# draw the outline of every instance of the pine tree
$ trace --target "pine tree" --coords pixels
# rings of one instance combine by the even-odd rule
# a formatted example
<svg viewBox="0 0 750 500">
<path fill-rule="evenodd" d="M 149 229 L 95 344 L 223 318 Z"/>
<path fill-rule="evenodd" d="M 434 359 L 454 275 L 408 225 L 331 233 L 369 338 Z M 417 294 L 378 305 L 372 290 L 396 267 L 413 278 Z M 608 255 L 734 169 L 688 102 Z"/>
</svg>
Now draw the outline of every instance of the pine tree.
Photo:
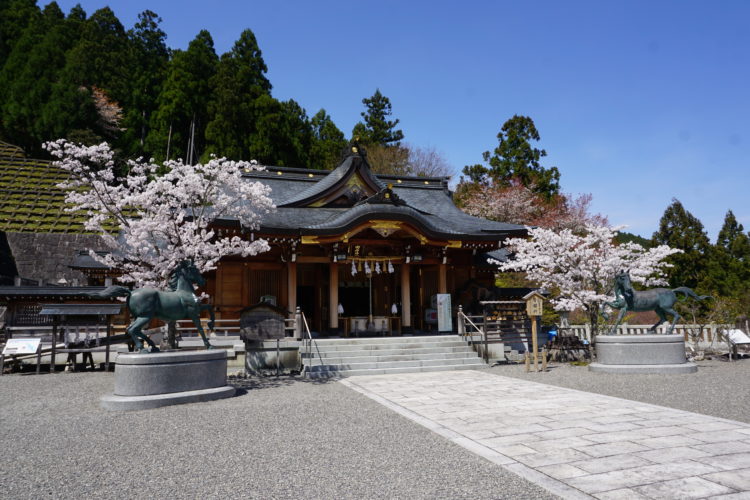
<svg viewBox="0 0 750 500">
<path fill-rule="evenodd" d="M 30 23 L 40 17 L 40 10 L 36 4 L 36 0 L 0 0 L 0 68 L 9 56 L 16 42 L 20 39 Z"/>
<path fill-rule="evenodd" d="M 248 145 L 249 156 L 256 159 L 262 164 L 306 168 L 309 164 L 309 154 L 312 131 L 305 110 L 292 100 L 280 102 L 269 95 L 265 94 L 256 99 L 254 103 L 256 115 L 256 129 L 250 137 Z"/>
<path fill-rule="evenodd" d="M 237 160 L 260 159 L 249 155 L 253 135 L 257 134 L 260 106 L 256 102 L 261 96 L 270 97 L 271 84 L 265 76 L 267 69 L 254 34 L 251 30 L 245 30 L 235 43 L 231 51 L 222 55 L 217 71 L 211 80 L 212 97 L 209 106 L 209 110 L 211 118 L 206 128 L 206 138 L 209 144 L 207 152 Z"/>
<path fill-rule="evenodd" d="M 138 15 L 139 21 L 128 33 L 134 66 L 128 106 L 123 125 L 125 129 L 120 144 L 122 150 L 131 156 L 139 156 L 145 153 L 145 141 L 148 133 L 150 120 L 157 107 L 157 98 L 159 94 L 169 59 L 169 50 L 165 43 L 166 35 L 159 25 L 163 20 L 155 13 L 147 9 Z"/>
<path fill-rule="evenodd" d="M 162 159 L 166 158 L 173 159 L 179 158 L 197 160 L 205 148 L 205 128 L 208 121 L 208 104 L 211 97 L 211 89 L 208 83 L 216 71 L 218 60 L 210 33 L 203 29 L 184 51 L 175 51 L 167 69 L 166 77 L 157 100 L 157 109 L 151 120 L 151 127 L 146 140 L 146 148 L 155 158 Z"/>
<path fill-rule="evenodd" d="M 51 121 L 44 111 L 52 98 L 55 84 L 66 61 L 64 53 L 76 43 L 78 35 L 74 25 L 76 20 L 68 21 L 54 1 L 45 7 L 41 17 L 34 18 L 14 47 L 0 74 L 0 87 L 2 110 L 3 135 L 10 141 L 23 147 L 32 154 L 40 152 L 41 143 L 46 140 L 58 138 L 53 133 L 64 127 L 58 127 L 57 123 L 66 120 L 67 116 L 60 116 Z"/>
<path fill-rule="evenodd" d="M 383 95 L 378 88 L 370 98 L 363 99 L 362 102 L 366 107 L 366 111 L 360 113 L 365 121 L 356 124 L 352 133 L 353 138 L 365 144 L 388 146 L 398 146 L 400 142 L 404 137 L 403 131 L 395 129 L 400 120 L 391 120 L 387 119 L 392 115 L 392 107 L 389 98 Z"/>
<path fill-rule="evenodd" d="M 683 253 L 672 255 L 667 261 L 675 267 L 667 269 L 667 279 L 672 287 L 685 286 L 695 289 L 704 289 L 708 260 L 710 256 L 710 243 L 702 223 L 689 212 L 685 210 L 683 206 L 677 199 L 673 199 L 671 204 L 665 211 L 660 221 L 659 228 L 652 236 L 652 243 L 656 245 L 665 244 L 683 251 Z"/>
<path fill-rule="evenodd" d="M 532 147 L 531 141 L 540 141 L 540 136 L 531 117 L 515 115 L 505 122 L 497 136 L 499 144 L 491 156 L 489 151 L 483 153 L 483 158 L 488 167 L 480 164 L 465 167 L 463 172 L 471 181 L 486 184 L 490 182 L 499 186 L 508 186 L 515 182 L 519 182 L 524 186 L 532 188 L 537 193 L 542 195 L 548 200 L 559 194 L 560 190 L 559 180 L 560 176 L 559 170 L 555 166 L 547 168 L 540 165 L 540 160 L 547 155 L 545 150 Z"/>
<path fill-rule="evenodd" d="M 331 169 L 338 165 L 340 160 L 342 151 L 346 146 L 347 142 L 343 133 L 336 126 L 330 116 L 326 113 L 325 109 L 322 109 L 311 118 L 310 123 L 312 130 L 312 134 L 309 158 L 310 168 L 323 169 Z"/>
<path fill-rule="evenodd" d="M 744 231 L 743 225 L 739 223 L 730 209 L 725 216 L 724 223 L 718 235 L 716 244 L 712 247 L 707 267 L 706 287 L 717 292 L 718 296 L 737 298 L 747 295 L 748 288 L 750 281 L 750 239 Z"/>
<path fill-rule="evenodd" d="M 88 88 L 97 87 L 105 91 L 110 98 L 124 106 L 128 104 L 130 94 L 129 89 L 133 71 L 133 59 L 127 34 L 123 26 L 110 8 L 106 7 L 96 11 L 83 23 L 79 42 L 68 52 L 66 64 L 62 77 L 69 82 Z"/>
</svg>

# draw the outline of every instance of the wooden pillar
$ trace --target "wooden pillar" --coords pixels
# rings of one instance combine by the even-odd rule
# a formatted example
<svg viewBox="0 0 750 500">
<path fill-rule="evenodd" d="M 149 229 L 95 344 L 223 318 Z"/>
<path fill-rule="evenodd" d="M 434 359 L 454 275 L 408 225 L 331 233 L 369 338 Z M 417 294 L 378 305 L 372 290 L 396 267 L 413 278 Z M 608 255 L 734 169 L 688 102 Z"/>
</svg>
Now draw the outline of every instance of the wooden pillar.
<svg viewBox="0 0 750 500">
<path fill-rule="evenodd" d="M 405 263 L 401 265 L 401 292 L 402 314 L 402 330 L 411 330 L 411 316 L 410 293 L 410 265 Z"/>
<path fill-rule="evenodd" d="M 294 262 L 287 262 L 287 311 L 293 312 L 296 311 L 297 305 L 296 299 L 297 293 L 297 264 Z"/>
<path fill-rule="evenodd" d="M 335 262 L 331 262 L 329 265 L 329 329 L 332 331 L 338 331 L 338 308 L 339 298 L 338 294 L 339 270 L 339 265 Z"/>
<path fill-rule="evenodd" d="M 447 290 L 447 264 L 442 263 L 438 265 L 438 294 L 444 294 L 448 293 Z"/>
</svg>

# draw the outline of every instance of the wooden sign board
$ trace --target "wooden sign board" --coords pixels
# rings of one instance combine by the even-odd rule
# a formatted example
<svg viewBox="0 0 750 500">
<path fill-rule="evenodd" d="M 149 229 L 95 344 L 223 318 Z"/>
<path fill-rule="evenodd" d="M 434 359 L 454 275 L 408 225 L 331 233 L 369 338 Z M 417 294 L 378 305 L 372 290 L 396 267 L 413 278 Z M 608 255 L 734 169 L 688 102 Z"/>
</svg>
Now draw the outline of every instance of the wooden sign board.
<svg viewBox="0 0 750 500">
<path fill-rule="evenodd" d="M 528 317 L 533 317 L 542 316 L 543 312 L 543 308 L 544 298 L 540 293 L 536 292 L 532 292 L 523 297 L 526 302 L 526 309 Z"/>
<path fill-rule="evenodd" d="M 30 339 L 9 339 L 3 351 L 4 355 L 34 354 L 38 352 L 41 344 L 41 338 L 32 338 Z"/>
</svg>

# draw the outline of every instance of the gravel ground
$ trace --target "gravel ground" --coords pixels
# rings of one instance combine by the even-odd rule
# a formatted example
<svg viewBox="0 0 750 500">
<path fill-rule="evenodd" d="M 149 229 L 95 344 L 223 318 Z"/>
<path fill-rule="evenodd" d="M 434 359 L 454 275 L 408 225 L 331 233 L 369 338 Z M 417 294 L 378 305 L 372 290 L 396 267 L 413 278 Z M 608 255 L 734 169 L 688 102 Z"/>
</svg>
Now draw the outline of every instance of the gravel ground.
<svg viewBox="0 0 750 500">
<path fill-rule="evenodd" d="M 552 364 L 547 373 L 525 373 L 524 365 L 498 365 L 490 369 L 491 373 L 612 396 L 750 423 L 750 358 L 729 362 L 724 358 L 697 362 L 699 368 L 697 373 L 677 375 L 591 373 L 586 366 L 575 366 L 568 364 Z"/>
<path fill-rule="evenodd" d="M 0 494 L 4 498 L 319 498 L 452 498 L 492 498 L 535 499 L 556 498 L 549 493 L 429 431 L 336 382 L 315 383 L 297 379 L 248 379 L 231 382 L 241 389 L 238 396 L 224 400 L 124 413 L 108 412 L 99 408 L 99 396 L 113 391 L 114 375 L 102 372 L 47 375 L 13 375 L 0 377 Z"/>
</svg>

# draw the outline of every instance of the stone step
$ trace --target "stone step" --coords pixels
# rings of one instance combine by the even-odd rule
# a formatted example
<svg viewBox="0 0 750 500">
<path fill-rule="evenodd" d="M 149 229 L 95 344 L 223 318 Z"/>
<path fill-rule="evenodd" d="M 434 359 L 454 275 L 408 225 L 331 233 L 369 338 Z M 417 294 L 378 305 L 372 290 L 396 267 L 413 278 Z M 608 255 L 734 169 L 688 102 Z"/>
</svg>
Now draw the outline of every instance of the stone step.
<svg viewBox="0 0 750 500">
<path fill-rule="evenodd" d="M 313 349 L 317 348 L 317 350 L 321 352 L 367 350 L 375 351 L 380 350 L 407 349 L 434 348 L 464 347 L 468 345 L 464 342 L 458 341 L 428 342 L 424 343 L 420 342 L 400 343 L 353 344 L 322 344 L 317 341 L 313 343 Z"/>
<path fill-rule="evenodd" d="M 465 344 L 461 346 L 457 346 L 441 348 L 400 348 L 388 349 L 366 350 L 324 350 L 313 347 L 309 355 L 306 349 L 301 349 L 300 353 L 303 359 L 309 357 L 339 357 L 372 356 L 402 355 L 406 353 L 419 354 L 452 353 L 475 352 Z"/>
<path fill-rule="evenodd" d="M 385 362 L 369 361 L 344 364 L 308 365 L 309 371 L 335 371 L 346 370 L 369 369 L 402 368 L 427 366 L 441 364 L 439 365 L 449 366 L 469 364 L 476 364 L 477 358 L 460 358 L 458 359 L 420 360 L 389 361 Z"/>
<path fill-rule="evenodd" d="M 306 375 L 311 378 L 393 373 L 401 373 L 472 368 L 482 369 L 486 366 L 471 347 L 457 335 L 443 335 L 441 336 L 369 338 L 364 339 L 324 339 L 316 340 L 309 354 L 304 347 L 301 352 Z"/>
<path fill-rule="evenodd" d="M 425 372 L 463 370 L 481 370 L 489 368 L 486 364 L 477 361 L 477 363 L 458 365 L 447 365 L 439 364 L 418 366 L 420 367 L 388 368 L 363 369 L 331 371 L 313 371 L 306 373 L 307 377 L 313 379 L 322 379 L 366 375 L 374 375 L 391 374 Z"/>
<path fill-rule="evenodd" d="M 321 345 L 330 344 L 338 345 L 353 344 L 373 344 L 384 343 L 388 344 L 422 342 L 432 342 L 455 341 L 462 339 L 457 335 L 419 336 L 397 336 L 375 337 L 349 338 L 323 339 L 318 338 L 313 340 Z"/>
<path fill-rule="evenodd" d="M 304 361 L 306 365 L 339 365 L 363 362 L 380 362 L 403 361 L 419 361 L 449 359 L 477 359 L 477 354 L 471 350 L 463 352 L 449 352 L 451 353 L 440 352 L 425 354 L 415 354 L 408 352 L 402 354 L 370 356 L 333 357 L 323 356 L 322 358 L 315 356 L 309 358 L 305 357 Z"/>
</svg>

